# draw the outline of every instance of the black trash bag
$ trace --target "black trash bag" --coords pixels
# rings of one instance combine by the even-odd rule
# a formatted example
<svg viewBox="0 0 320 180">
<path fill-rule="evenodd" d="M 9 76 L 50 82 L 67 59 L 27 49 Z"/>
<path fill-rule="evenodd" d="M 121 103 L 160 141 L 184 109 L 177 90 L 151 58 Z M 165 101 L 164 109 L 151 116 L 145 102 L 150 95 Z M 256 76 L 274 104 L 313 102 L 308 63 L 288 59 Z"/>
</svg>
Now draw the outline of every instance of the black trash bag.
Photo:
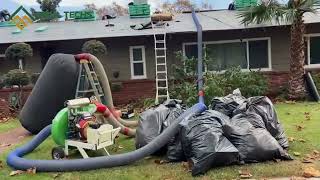
<svg viewBox="0 0 320 180">
<path fill-rule="evenodd" d="M 136 147 L 137 149 L 142 147 L 149 143 L 156 137 L 161 134 L 164 129 L 168 126 L 174 122 L 174 121 L 183 111 L 180 104 L 182 102 L 179 100 L 168 100 L 158 106 L 151 108 L 145 111 L 140 115 L 140 119 L 136 132 Z M 166 152 L 166 147 L 164 147 L 156 153 L 154 154 L 161 154 L 165 152 Z"/>
<path fill-rule="evenodd" d="M 214 110 L 218 111 L 230 117 L 234 116 L 236 112 L 234 111 L 237 110 L 238 106 L 244 103 L 246 99 L 242 96 L 241 97 L 241 93 L 239 89 L 237 89 L 233 91 L 233 94 L 230 94 L 224 97 L 216 97 L 212 99 L 211 104 L 211 109 Z"/>
<path fill-rule="evenodd" d="M 247 108 L 246 112 L 249 113 L 253 113 L 257 114 L 261 116 L 264 123 L 266 129 L 279 143 L 285 150 L 289 147 L 289 143 L 284 131 L 284 130 L 278 119 L 277 114 L 273 105 L 271 101 L 268 97 L 262 96 L 258 96 L 256 97 L 251 97 L 247 99 Z"/>
<path fill-rule="evenodd" d="M 233 164 L 239 162 L 239 153 L 238 151 L 227 138 L 223 136 L 222 126 L 219 121 L 228 121 L 229 117 L 219 112 L 211 110 L 207 110 L 199 115 L 195 116 L 184 122 L 180 124 L 182 126 L 181 131 L 181 141 L 184 152 L 186 157 L 192 166 L 192 176 L 198 175 L 204 173 L 213 167 Z"/>
<path fill-rule="evenodd" d="M 179 128 L 179 130 L 176 134 L 169 142 L 167 146 L 167 159 L 172 162 L 183 161 L 186 159 L 181 145 L 180 130 Z M 168 117 L 163 123 L 163 127 L 162 129 L 164 130 L 172 124 L 185 110 L 186 109 L 178 107 L 173 109 L 172 109 Z"/>
<path fill-rule="evenodd" d="M 283 149 L 276 140 L 267 130 L 260 126 L 264 125 L 261 123 L 253 125 L 249 121 L 255 122 L 259 122 L 259 120 L 255 121 L 252 119 L 255 118 L 261 119 L 258 115 L 254 114 L 249 114 L 243 113 L 245 114 L 239 114 L 233 117 L 230 121 L 230 123 L 226 122 L 223 122 L 223 133 L 234 146 L 239 150 L 240 156 L 242 161 L 247 162 L 260 162 L 275 159 L 290 160 L 292 159 Z"/>
</svg>

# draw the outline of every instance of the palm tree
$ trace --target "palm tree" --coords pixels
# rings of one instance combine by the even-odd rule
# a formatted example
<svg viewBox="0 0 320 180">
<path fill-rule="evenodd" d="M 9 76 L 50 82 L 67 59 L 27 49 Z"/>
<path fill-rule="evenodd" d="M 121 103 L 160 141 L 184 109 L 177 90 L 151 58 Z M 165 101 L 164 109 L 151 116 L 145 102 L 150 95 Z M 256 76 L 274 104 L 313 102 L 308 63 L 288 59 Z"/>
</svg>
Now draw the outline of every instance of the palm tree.
<svg viewBox="0 0 320 180">
<path fill-rule="evenodd" d="M 19 65 L 19 69 L 23 70 L 25 62 L 24 62 L 27 57 L 29 57 L 33 56 L 33 50 L 29 44 L 23 43 L 17 43 L 12 45 L 11 45 L 6 49 L 5 54 L 6 58 L 10 60 L 13 60 L 18 61 Z"/>
<path fill-rule="evenodd" d="M 291 33 L 290 56 L 290 68 L 288 92 L 288 97 L 291 99 L 296 100 L 305 98 L 306 92 L 304 77 L 305 47 L 304 37 L 305 31 L 305 26 L 304 22 L 303 17 L 305 13 L 315 13 L 319 5 L 320 5 L 319 0 L 289 0 L 287 4 L 282 4 L 274 0 L 263 0 L 260 4 L 256 6 L 250 7 L 239 13 L 239 17 L 242 18 L 242 23 L 246 25 L 251 23 L 255 23 L 259 24 L 265 22 L 270 22 L 275 21 L 280 24 L 281 23 L 285 23 L 291 26 Z"/>
</svg>

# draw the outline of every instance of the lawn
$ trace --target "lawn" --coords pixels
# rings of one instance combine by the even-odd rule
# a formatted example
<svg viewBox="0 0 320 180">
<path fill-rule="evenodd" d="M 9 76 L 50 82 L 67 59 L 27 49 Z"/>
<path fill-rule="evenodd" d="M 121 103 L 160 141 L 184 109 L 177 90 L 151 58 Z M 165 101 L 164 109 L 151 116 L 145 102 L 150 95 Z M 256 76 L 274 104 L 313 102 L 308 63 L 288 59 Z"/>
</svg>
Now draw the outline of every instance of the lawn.
<svg viewBox="0 0 320 180">
<path fill-rule="evenodd" d="M 294 161 L 280 162 L 276 162 L 272 161 L 263 163 L 251 164 L 240 166 L 232 166 L 212 169 L 203 176 L 198 176 L 199 179 L 235 179 L 239 178 L 238 170 L 246 170 L 250 171 L 254 178 L 286 177 L 295 176 L 301 176 L 304 167 L 313 166 L 317 169 L 320 169 L 320 161 L 309 164 L 305 164 L 301 162 L 302 158 L 314 150 L 320 150 L 320 134 L 319 130 L 320 124 L 320 104 L 314 103 L 302 103 L 284 104 L 277 104 L 276 108 L 280 119 L 285 128 L 287 136 L 294 140 L 290 144 L 290 148 L 289 152 L 295 159 Z M 158 164 L 154 161 L 162 157 L 152 157 L 146 158 L 135 163 L 127 166 L 106 169 L 102 169 L 83 172 L 53 173 L 38 173 L 35 175 L 24 174 L 15 176 L 15 178 L 20 179 L 32 178 L 34 179 L 52 179 L 56 178 L 61 179 L 134 179 L 138 180 L 143 179 L 192 179 L 191 173 L 187 171 L 181 163 L 176 163 Z M 50 155 L 51 149 L 55 145 L 50 138 L 32 153 L 27 156 L 27 158 L 46 159 L 51 159 Z M 121 136 L 117 142 L 118 146 L 124 147 L 119 149 L 114 148 L 110 151 L 113 153 L 122 153 L 134 150 L 134 140 Z M 11 170 L 5 163 L 5 159 L 9 151 L 0 155 L 0 160 L 3 161 L 3 169 L 0 168 L 0 179 L 10 179 L 9 174 Z M 293 156 L 294 152 L 302 154 L 299 156 Z M 13 150 L 14 146 L 9 148 Z M 28 141 L 29 139 L 23 141 Z"/>
<path fill-rule="evenodd" d="M 17 127 L 21 125 L 20 124 L 18 120 L 16 119 L 11 119 L 5 122 L 1 123 L 0 124 L 0 133 L 3 133 L 9 131 L 9 130 Z"/>
</svg>

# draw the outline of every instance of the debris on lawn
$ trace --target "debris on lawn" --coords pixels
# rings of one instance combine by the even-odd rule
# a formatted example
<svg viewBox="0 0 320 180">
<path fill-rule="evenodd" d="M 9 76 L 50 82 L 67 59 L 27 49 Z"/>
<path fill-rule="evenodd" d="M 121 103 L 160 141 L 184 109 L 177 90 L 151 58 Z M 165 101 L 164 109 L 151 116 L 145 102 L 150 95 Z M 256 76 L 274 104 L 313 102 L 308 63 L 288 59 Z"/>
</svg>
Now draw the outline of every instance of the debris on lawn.
<svg viewBox="0 0 320 180">
<path fill-rule="evenodd" d="M 285 104 L 295 104 L 297 102 L 295 101 L 284 101 Z"/>
<path fill-rule="evenodd" d="M 320 177 L 320 171 L 316 169 L 313 167 L 309 167 L 305 168 L 303 173 L 303 177 L 309 178 L 316 177 Z"/>
<path fill-rule="evenodd" d="M 295 138 L 293 137 L 288 137 L 288 141 L 290 142 L 294 142 L 295 140 Z"/>
<path fill-rule="evenodd" d="M 310 112 L 306 112 L 304 113 L 305 117 L 305 120 L 309 121 L 310 120 L 311 120 Z"/>
<path fill-rule="evenodd" d="M 153 161 L 157 164 L 164 164 L 170 162 L 166 160 L 161 160 L 157 159 Z"/>
<path fill-rule="evenodd" d="M 313 160 L 309 158 L 305 157 L 307 158 L 303 158 L 302 161 L 302 163 L 313 163 Z"/>
<path fill-rule="evenodd" d="M 54 173 L 52 176 L 53 179 L 56 179 L 61 176 L 61 173 Z"/>
<path fill-rule="evenodd" d="M 249 170 L 239 170 L 239 175 L 241 179 L 247 179 L 252 177 L 253 176 L 250 172 Z"/>
<path fill-rule="evenodd" d="M 302 125 L 295 125 L 297 131 L 302 131 L 305 127 Z"/>
<path fill-rule="evenodd" d="M 0 169 L 4 168 L 3 167 L 3 164 L 1 160 L 0 162 Z"/>
<path fill-rule="evenodd" d="M 192 162 L 190 161 L 186 162 L 182 162 L 182 165 L 185 170 L 186 171 L 191 172 L 192 164 Z"/>
<path fill-rule="evenodd" d="M 300 156 L 302 154 L 298 152 L 294 152 L 292 153 L 296 156 Z"/>
<path fill-rule="evenodd" d="M 305 141 L 306 143 L 306 140 L 301 138 L 297 141 L 304 143 Z"/>
<path fill-rule="evenodd" d="M 14 176 L 22 174 L 36 174 L 36 168 L 34 167 L 35 168 L 30 168 L 25 171 L 19 170 L 13 171 L 8 175 L 13 176 Z"/>
<path fill-rule="evenodd" d="M 11 144 L 5 143 L 1 144 L 0 142 L 0 148 L 11 146 Z"/>
</svg>

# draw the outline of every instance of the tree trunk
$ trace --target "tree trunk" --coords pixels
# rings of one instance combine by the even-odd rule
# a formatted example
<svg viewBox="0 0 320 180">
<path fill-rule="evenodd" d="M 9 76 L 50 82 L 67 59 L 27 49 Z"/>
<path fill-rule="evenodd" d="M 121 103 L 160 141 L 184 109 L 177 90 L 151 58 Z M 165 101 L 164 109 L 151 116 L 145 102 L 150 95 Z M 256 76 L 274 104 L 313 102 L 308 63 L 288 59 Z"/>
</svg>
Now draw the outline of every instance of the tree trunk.
<svg viewBox="0 0 320 180">
<path fill-rule="evenodd" d="M 306 88 L 304 76 L 305 70 L 304 72 L 305 56 L 305 45 L 304 41 L 305 27 L 302 17 L 302 13 L 301 16 L 296 17 L 291 27 L 291 41 L 290 54 L 291 58 L 290 65 L 289 88 L 288 97 L 293 100 L 301 100 L 305 98 L 306 96 Z"/>
<path fill-rule="evenodd" d="M 19 69 L 22 70 L 23 70 L 23 60 L 21 59 L 18 60 L 19 65 Z"/>
</svg>

